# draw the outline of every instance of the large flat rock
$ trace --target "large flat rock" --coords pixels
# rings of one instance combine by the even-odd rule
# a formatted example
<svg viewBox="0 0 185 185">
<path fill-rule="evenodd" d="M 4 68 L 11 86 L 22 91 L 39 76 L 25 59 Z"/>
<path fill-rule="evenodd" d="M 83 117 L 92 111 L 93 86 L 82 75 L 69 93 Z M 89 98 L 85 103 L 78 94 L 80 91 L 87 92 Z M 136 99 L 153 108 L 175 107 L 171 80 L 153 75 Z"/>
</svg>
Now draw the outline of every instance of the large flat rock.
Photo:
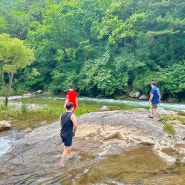
<svg viewBox="0 0 185 185">
<path fill-rule="evenodd" d="M 167 163 L 172 164 L 177 161 L 177 156 L 168 155 L 162 151 L 165 149 L 171 149 L 175 150 L 177 145 L 182 147 L 184 143 L 183 136 L 185 129 L 182 125 L 176 126 L 176 130 L 180 130 L 179 135 L 171 136 L 164 132 L 162 123 L 155 118 L 153 119 L 148 118 L 148 111 L 144 109 L 138 109 L 130 111 L 110 111 L 89 113 L 78 117 L 79 126 L 75 137 L 73 141 L 73 150 L 75 153 L 75 160 L 67 160 L 68 167 L 66 171 L 61 171 L 59 164 L 63 148 L 59 134 L 60 130 L 60 126 L 58 122 L 53 123 L 36 129 L 31 132 L 14 145 L 7 154 L 3 155 L 0 159 L 0 185 L 11 184 L 25 184 L 23 185 L 32 184 L 61 184 L 65 178 L 71 176 L 74 168 L 77 169 L 94 163 L 102 159 L 106 156 L 113 154 L 117 155 L 123 153 L 124 151 L 131 150 L 141 145 L 148 145 L 152 146 L 154 152 Z M 178 148 L 179 152 L 184 156 L 183 149 Z"/>
</svg>

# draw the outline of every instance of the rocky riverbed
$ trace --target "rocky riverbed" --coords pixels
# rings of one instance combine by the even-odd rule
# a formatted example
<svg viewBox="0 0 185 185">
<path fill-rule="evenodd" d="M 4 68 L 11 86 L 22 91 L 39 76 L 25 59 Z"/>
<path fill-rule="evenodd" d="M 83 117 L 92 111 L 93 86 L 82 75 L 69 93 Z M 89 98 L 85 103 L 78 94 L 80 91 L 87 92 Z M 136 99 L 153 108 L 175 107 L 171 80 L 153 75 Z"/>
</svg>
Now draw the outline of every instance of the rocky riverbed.
<svg viewBox="0 0 185 185">
<path fill-rule="evenodd" d="M 151 148 L 151 152 L 161 160 L 166 168 L 177 163 L 184 164 L 185 162 L 185 125 L 177 121 L 172 121 L 171 123 L 176 131 L 175 135 L 167 134 L 163 129 L 163 124 L 156 118 L 152 119 L 148 118 L 148 111 L 145 109 L 135 109 L 137 110 L 125 111 L 109 111 L 89 113 L 78 117 L 79 128 L 73 141 L 73 147 L 74 159 L 67 161 L 65 169 L 61 169 L 59 163 L 63 147 L 59 136 L 60 126 L 58 122 L 53 123 L 46 126 L 40 127 L 32 131 L 23 138 L 4 155 L 0 159 L 0 185 L 22 184 L 26 185 L 30 184 L 34 185 L 38 184 L 42 185 L 51 184 L 80 184 L 80 178 L 85 174 L 88 176 L 90 166 L 95 165 L 111 156 L 114 156 L 114 162 L 126 152 L 134 150 L 144 146 L 148 146 Z M 175 114 L 175 112 L 164 111 L 163 114 Z M 92 183 L 84 182 L 84 185 Z"/>
</svg>

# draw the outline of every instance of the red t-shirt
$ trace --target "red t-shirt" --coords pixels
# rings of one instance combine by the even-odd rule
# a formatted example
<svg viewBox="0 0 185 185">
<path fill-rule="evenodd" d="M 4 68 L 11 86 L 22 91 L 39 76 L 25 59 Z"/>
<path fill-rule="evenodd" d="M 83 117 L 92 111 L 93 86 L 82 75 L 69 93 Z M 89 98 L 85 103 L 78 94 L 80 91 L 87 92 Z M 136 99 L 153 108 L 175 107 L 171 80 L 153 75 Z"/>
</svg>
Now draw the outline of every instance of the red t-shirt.
<svg viewBox="0 0 185 185">
<path fill-rule="evenodd" d="M 73 103 L 74 107 L 75 110 L 77 106 L 76 99 L 78 94 L 77 93 L 75 90 L 70 90 L 69 92 L 68 90 L 66 97 L 68 99 L 68 103 L 69 102 Z"/>
</svg>

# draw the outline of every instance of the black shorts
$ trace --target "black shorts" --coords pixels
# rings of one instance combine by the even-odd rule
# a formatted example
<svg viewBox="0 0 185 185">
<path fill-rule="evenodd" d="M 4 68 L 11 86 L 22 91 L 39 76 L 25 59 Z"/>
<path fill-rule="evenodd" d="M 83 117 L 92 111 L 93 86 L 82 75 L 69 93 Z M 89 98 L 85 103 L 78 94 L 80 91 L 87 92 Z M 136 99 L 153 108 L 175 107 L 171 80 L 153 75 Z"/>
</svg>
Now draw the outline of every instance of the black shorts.
<svg viewBox="0 0 185 185">
<path fill-rule="evenodd" d="M 61 135 L 61 138 L 64 144 L 64 146 L 71 146 L 72 144 L 72 134 L 67 134 L 69 135 Z"/>
<path fill-rule="evenodd" d="M 157 104 L 153 104 L 152 102 L 152 108 L 157 109 L 158 105 L 157 107 Z"/>
</svg>

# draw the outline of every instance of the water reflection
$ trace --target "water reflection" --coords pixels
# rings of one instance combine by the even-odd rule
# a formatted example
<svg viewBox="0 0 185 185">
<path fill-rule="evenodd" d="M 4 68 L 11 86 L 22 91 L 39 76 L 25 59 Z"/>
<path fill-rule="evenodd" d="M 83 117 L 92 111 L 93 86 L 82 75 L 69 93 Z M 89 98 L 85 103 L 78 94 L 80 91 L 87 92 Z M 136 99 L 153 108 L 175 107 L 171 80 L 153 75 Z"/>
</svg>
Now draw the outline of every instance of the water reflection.
<svg viewBox="0 0 185 185">
<path fill-rule="evenodd" d="M 106 159 L 97 162 L 89 166 L 84 169 L 76 169 L 76 172 L 72 172 L 78 174 L 74 180 L 76 185 L 102 185 L 106 184 L 125 185 L 167 185 L 183 185 L 184 181 L 185 166 L 169 166 L 160 159 L 153 153 L 152 148 L 147 146 L 144 146 L 137 149 L 130 151 L 125 152 L 120 155 L 111 155 L 106 157 Z M 71 179 L 69 179 L 61 184 L 66 185 L 70 183 Z"/>
</svg>

